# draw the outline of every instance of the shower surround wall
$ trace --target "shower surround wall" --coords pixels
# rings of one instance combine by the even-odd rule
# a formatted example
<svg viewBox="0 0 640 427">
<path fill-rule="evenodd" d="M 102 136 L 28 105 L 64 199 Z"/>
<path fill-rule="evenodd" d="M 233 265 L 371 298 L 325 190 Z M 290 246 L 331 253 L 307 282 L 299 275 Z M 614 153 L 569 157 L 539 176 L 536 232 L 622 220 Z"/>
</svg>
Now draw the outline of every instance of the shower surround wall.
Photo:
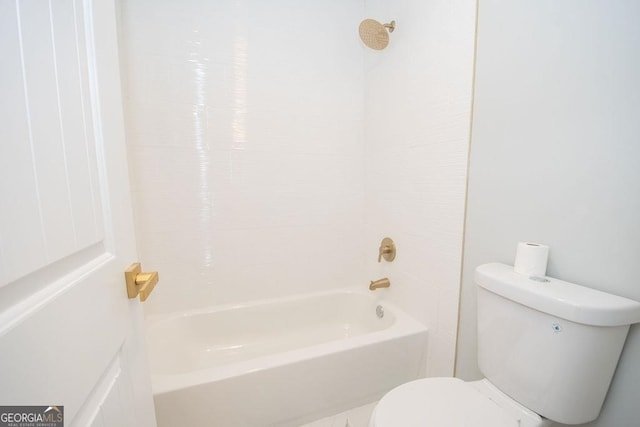
<svg viewBox="0 0 640 427">
<path fill-rule="evenodd" d="M 427 375 L 453 374 L 471 94 L 475 3 L 471 1 L 272 1 L 174 1 L 126 0 L 120 6 L 123 61 L 131 171 L 139 253 L 145 269 L 160 271 L 162 282 L 147 303 L 147 312 L 164 312 L 351 286 L 368 287 L 368 281 L 388 276 L 393 286 L 376 292 L 391 299 L 430 328 Z M 365 18 L 398 22 L 387 49 L 379 52 L 366 49 L 358 39 L 358 24 Z M 379 240 L 388 235 L 396 241 L 399 253 L 394 263 L 376 263 Z"/>
<path fill-rule="evenodd" d="M 456 340 L 459 290 L 470 123 L 475 27 L 475 0 L 436 1 L 410 0 L 401 1 L 367 0 L 366 15 L 379 19 L 394 19 L 398 22 L 388 47 L 382 52 L 365 51 L 365 166 L 366 248 L 376 248 L 381 238 L 387 235 L 394 239 L 399 253 L 393 263 L 375 263 L 376 251 L 367 253 L 366 266 L 370 279 L 388 276 L 392 284 L 388 292 L 389 298 L 430 328 L 427 367 L 427 376 L 453 375 Z"/>
<path fill-rule="evenodd" d="M 147 305 L 147 312 L 164 312 L 316 291 L 367 283 L 363 272 L 362 243 L 363 191 L 363 90 L 362 50 L 354 33 L 362 13 L 362 1 L 299 2 L 287 1 L 192 0 L 184 1 L 129 0 L 120 3 L 121 39 L 131 175 L 139 254 L 145 269 L 160 270 L 161 283 Z"/>
</svg>

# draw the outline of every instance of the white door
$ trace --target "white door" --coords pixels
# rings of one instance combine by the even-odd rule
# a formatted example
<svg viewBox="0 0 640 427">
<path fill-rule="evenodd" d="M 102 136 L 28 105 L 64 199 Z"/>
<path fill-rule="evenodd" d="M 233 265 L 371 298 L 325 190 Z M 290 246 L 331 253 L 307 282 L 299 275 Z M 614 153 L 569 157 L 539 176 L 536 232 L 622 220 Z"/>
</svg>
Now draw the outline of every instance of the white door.
<svg viewBox="0 0 640 427">
<path fill-rule="evenodd" d="M 63 405 L 65 426 L 155 426 L 150 383 L 143 343 L 140 301 L 127 298 L 123 272 L 136 258 L 124 139 L 114 0 L 0 0 L 0 405 Z"/>
</svg>

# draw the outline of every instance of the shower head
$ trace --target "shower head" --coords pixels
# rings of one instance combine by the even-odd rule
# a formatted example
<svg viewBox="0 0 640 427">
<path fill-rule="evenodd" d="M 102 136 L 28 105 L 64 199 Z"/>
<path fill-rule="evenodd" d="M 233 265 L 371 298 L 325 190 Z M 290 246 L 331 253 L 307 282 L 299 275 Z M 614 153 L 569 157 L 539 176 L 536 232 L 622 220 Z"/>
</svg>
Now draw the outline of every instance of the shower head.
<svg viewBox="0 0 640 427">
<path fill-rule="evenodd" d="M 395 21 L 386 24 L 382 24 L 375 20 L 371 19 L 364 19 L 359 26 L 359 34 L 362 41 L 370 48 L 376 50 L 381 50 L 387 47 L 389 40 L 389 33 L 393 32 L 395 28 Z"/>
</svg>

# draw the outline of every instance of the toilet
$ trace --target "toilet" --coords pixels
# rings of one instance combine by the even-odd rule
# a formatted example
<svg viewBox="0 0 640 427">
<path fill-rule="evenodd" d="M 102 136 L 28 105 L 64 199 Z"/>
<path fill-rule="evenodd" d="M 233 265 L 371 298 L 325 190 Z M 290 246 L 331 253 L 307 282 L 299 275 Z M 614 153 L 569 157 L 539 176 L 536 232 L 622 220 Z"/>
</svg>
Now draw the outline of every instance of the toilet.
<svg viewBox="0 0 640 427">
<path fill-rule="evenodd" d="M 478 364 L 485 378 L 478 381 L 466 382 L 456 378 L 426 378 L 403 384 L 387 393 L 375 407 L 370 420 L 369 427 L 545 427 L 556 422 L 566 424 L 582 424 L 596 419 L 599 414 L 631 324 L 640 322 L 640 303 L 624 298 L 549 277 L 528 277 L 515 273 L 512 266 L 496 263 L 480 265 L 475 272 L 474 281 L 477 287 Z"/>
</svg>

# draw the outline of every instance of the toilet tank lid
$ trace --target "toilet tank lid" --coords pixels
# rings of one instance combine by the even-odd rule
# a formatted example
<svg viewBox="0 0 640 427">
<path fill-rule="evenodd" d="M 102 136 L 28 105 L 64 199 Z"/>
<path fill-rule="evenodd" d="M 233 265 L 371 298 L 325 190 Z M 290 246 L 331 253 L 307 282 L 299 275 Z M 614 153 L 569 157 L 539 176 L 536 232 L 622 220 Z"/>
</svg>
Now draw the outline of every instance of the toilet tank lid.
<svg viewBox="0 0 640 427">
<path fill-rule="evenodd" d="M 513 266 L 497 263 L 488 263 L 476 268 L 474 279 L 477 285 L 491 292 L 513 301 L 545 313 L 578 323 L 596 326 L 615 326 L 628 325 L 640 322 L 640 303 L 636 301 L 546 276 L 543 283 L 539 278 L 531 278 L 514 272 Z"/>
</svg>

